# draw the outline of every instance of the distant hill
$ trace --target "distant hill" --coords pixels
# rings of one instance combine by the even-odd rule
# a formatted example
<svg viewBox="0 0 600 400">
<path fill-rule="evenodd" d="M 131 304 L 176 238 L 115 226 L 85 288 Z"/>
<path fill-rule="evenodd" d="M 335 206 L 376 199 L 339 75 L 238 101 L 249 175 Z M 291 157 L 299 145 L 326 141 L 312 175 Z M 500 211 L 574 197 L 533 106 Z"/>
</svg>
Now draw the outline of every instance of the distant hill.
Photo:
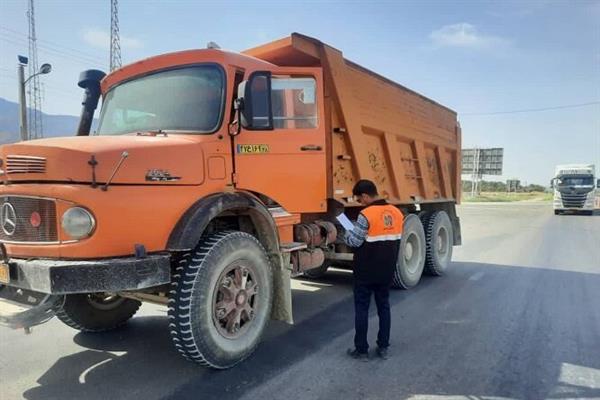
<svg viewBox="0 0 600 400">
<path fill-rule="evenodd" d="M 0 144 L 12 143 L 20 140 L 19 129 L 19 107 L 18 103 L 12 102 L 0 97 Z M 42 113 L 42 120 L 44 136 L 45 137 L 74 136 L 76 132 L 79 121 L 79 116 L 61 115 L 53 115 Z M 97 125 L 97 120 L 95 120 L 93 125 Z"/>
</svg>

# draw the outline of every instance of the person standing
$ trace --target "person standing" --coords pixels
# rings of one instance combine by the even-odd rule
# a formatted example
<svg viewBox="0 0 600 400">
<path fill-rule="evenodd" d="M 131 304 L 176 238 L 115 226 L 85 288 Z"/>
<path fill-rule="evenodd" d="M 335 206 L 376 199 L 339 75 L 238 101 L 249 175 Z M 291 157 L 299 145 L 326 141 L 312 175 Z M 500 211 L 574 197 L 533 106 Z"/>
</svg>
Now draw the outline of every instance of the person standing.
<svg viewBox="0 0 600 400">
<path fill-rule="evenodd" d="M 380 198 L 375 184 L 368 180 L 359 180 L 353 188 L 353 196 L 364 208 L 359 215 L 353 229 L 345 232 L 345 243 L 349 246 L 354 248 L 354 286 L 355 326 L 354 349 L 349 349 L 347 354 L 356 359 L 367 361 L 369 345 L 367 340 L 369 307 L 372 295 L 374 296 L 379 318 L 376 355 L 387 360 L 391 325 L 391 317 L 389 299 L 389 289 L 391 285 L 399 253 L 404 217 L 401 211 L 393 205 L 387 203 L 385 199 Z"/>
</svg>

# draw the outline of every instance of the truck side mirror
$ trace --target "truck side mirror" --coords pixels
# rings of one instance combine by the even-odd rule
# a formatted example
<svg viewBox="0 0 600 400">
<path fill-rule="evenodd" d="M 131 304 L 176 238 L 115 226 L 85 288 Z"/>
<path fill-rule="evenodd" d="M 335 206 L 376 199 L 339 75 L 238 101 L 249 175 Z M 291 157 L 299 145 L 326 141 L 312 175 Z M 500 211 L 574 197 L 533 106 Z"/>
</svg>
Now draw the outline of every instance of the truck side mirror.
<svg viewBox="0 0 600 400">
<path fill-rule="evenodd" d="M 598 188 L 600 188 L 600 179 L 597 179 L 596 186 Z"/>
<path fill-rule="evenodd" d="M 271 73 L 267 71 L 259 71 L 251 74 L 248 80 L 241 83 L 238 88 L 238 101 L 241 107 L 240 109 L 241 123 L 244 128 L 250 130 L 273 130 L 273 117 L 271 104 Z"/>
</svg>

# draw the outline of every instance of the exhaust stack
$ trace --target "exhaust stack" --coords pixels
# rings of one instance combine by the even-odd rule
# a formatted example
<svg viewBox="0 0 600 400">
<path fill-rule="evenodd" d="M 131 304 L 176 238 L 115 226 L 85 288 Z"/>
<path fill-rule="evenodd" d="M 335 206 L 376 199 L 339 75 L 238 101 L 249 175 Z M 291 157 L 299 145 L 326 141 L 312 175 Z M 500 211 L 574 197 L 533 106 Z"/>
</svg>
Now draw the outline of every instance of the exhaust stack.
<svg viewBox="0 0 600 400">
<path fill-rule="evenodd" d="M 78 86 L 85 89 L 84 95 L 82 103 L 82 108 L 80 120 L 77 132 L 77 136 L 85 136 L 89 135 L 91 126 L 93 119 L 95 110 L 97 107 L 99 99 L 101 93 L 100 88 L 100 82 L 106 75 L 105 73 L 99 70 L 87 70 L 80 73 Z"/>
</svg>

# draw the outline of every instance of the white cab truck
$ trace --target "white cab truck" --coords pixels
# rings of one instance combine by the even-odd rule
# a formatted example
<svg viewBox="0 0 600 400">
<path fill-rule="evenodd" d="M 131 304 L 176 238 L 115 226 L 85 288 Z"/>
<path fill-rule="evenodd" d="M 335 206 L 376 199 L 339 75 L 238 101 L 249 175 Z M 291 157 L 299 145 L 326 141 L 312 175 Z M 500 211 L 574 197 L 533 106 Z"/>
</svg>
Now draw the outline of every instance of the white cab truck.
<svg viewBox="0 0 600 400">
<path fill-rule="evenodd" d="M 554 192 L 553 206 L 555 215 L 561 214 L 565 212 L 572 212 L 588 214 L 593 214 L 595 209 L 600 209 L 600 179 L 597 180 L 595 173 L 595 166 L 592 164 L 566 164 L 556 166 L 555 175 L 552 181 L 552 185 Z"/>
</svg>

